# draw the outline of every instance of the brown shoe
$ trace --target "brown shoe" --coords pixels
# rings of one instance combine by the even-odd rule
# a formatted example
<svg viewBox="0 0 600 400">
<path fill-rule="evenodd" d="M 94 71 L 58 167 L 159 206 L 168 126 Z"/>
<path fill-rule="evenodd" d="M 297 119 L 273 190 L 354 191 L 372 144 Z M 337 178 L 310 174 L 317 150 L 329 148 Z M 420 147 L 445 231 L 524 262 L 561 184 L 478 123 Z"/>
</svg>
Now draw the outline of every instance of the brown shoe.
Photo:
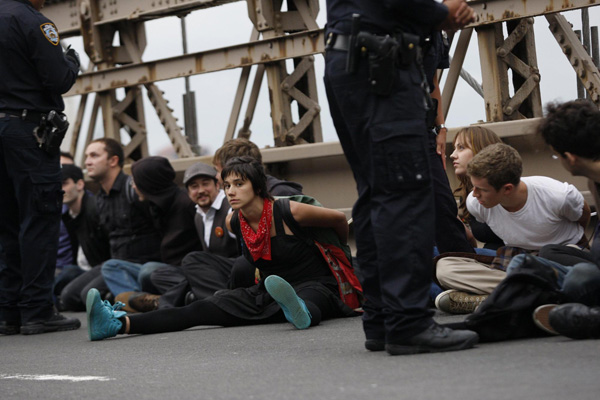
<svg viewBox="0 0 600 400">
<path fill-rule="evenodd" d="M 129 306 L 139 312 L 147 312 L 152 311 L 158 309 L 158 302 L 160 295 L 151 294 L 147 293 L 141 293 L 130 296 L 129 301 Z"/>
<path fill-rule="evenodd" d="M 551 311 L 559 305 L 555 304 L 547 304 L 538 307 L 534 310 L 533 315 L 533 320 L 537 327 L 550 334 L 555 335 L 560 335 L 550 324 L 549 319 L 550 310 Z"/>
<path fill-rule="evenodd" d="M 120 302 L 126 305 L 122 308 L 122 310 L 127 312 L 128 313 L 134 313 L 138 312 L 136 309 L 132 308 L 129 302 L 132 297 L 144 293 L 133 291 L 127 291 L 129 292 L 124 292 L 119 294 L 114 298 L 115 302 Z"/>
</svg>

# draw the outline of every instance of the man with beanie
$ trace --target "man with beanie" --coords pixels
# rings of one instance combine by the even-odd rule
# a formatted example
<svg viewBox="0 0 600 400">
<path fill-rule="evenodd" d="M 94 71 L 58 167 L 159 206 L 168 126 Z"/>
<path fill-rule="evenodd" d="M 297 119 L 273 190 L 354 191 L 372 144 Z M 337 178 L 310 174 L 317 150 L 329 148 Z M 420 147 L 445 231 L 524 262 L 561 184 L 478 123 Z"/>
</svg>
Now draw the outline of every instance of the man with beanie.
<svg viewBox="0 0 600 400">
<path fill-rule="evenodd" d="M 194 223 L 195 206 L 186 192 L 174 183 L 175 175 L 174 169 L 166 158 L 154 156 L 142 159 L 132 164 L 133 186 L 142 202 L 148 202 L 155 225 L 158 229 L 161 237 L 160 250 L 160 260 L 143 264 L 116 259 L 109 260 L 102 265 L 102 275 L 112 293 L 116 296 L 122 293 L 133 291 L 137 292 L 143 289 L 142 283 L 146 281 L 152 271 L 160 266 L 169 265 L 179 265 L 184 256 L 188 253 L 202 248 Z"/>
</svg>

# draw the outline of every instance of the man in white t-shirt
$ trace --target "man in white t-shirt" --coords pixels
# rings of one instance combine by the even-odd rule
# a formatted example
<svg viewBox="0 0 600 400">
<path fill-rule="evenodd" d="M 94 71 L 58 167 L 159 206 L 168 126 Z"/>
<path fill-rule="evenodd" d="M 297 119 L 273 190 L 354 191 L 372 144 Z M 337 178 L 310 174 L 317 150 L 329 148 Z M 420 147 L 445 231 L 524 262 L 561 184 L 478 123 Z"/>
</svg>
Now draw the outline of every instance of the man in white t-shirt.
<svg viewBox="0 0 600 400">
<path fill-rule="evenodd" d="M 506 246 L 514 247 L 528 251 L 536 251 L 546 244 L 577 244 L 585 240 L 584 229 L 590 219 L 590 209 L 580 192 L 573 186 L 547 177 L 535 176 L 521 178 L 522 168 L 522 161 L 517 151 L 506 144 L 495 144 L 487 147 L 477 154 L 469 164 L 467 170 L 474 188 L 467 200 L 467 209 L 478 221 L 486 223 L 504 242 Z M 470 313 L 487 297 L 506 275 L 505 270 L 493 269 L 488 265 L 469 258 L 455 257 L 446 257 L 439 260 L 436 266 L 436 276 L 443 288 L 448 289 L 436 298 L 436 306 L 444 311 L 454 313 Z"/>
</svg>

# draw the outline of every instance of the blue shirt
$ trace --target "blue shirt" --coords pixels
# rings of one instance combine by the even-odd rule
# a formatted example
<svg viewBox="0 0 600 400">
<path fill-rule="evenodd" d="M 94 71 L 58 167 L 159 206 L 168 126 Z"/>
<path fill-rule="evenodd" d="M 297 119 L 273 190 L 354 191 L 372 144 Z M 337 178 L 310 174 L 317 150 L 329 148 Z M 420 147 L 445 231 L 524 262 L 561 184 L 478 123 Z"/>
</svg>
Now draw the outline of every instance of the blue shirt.
<svg viewBox="0 0 600 400">
<path fill-rule="evenodd" d="M 64 56 L 57 29 L 51 21 L 39 12 L 26 0 L 0 0 L 0 110 L 21 110 L 25 109 L 39 112 L 64 111 L 64 104 L 61 95 L 67 92 L 75 82 L 78 72 L 78 66 Z"/>
</svg>

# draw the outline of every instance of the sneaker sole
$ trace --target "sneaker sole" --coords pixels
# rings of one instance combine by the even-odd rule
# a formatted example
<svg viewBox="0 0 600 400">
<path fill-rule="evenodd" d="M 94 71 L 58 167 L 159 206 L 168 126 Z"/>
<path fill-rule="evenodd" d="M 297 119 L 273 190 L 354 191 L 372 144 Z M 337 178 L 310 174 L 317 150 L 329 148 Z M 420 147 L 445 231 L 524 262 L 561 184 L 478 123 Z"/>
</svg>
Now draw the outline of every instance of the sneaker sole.
<svg viewBox="0 0 600 400">
<path fill-rule="evenodd" d="M 558 335 L 560 334 L 551 327 L 549 320 L 549 315 L 552 310 L 558 305 L 554 304 L 548 304 L 537 307 L 534 311 L 532 315 L 533 320 L 536 326 L 547 333 L 554 335 Z"/>
<path fill-rule="evenodd" d="M 88 292 L 86 299 L 86 307 L 87 325 L 88 337 L 90 341 L 93 341 L 92 337 L 91 324 L 91 314 L 93 306 L 97 299 L 101 298 L 100 294 L 98 290 L 91 288 Z"/>
<path fill-rule="evenodd" d="M 388 354 L 393 356 L 398 355 L 406 355 L 428 353 L 447 352 L 464 350 L 472 348 L 477 344 L 479 339 L 478 336 L 474 336 L 474 337 L 466 341 L 459 343 L 455 345 L 441 348 L 434 347 L 418 346 L 410 346 L 396 345 L 392 348 L 386 347 Z"/>
<path fill-rule="evenodd" d="M 281 307 L 289 322 L 293 324 L 298 329 L 306 329 L 310 326 L 311 318 L 302 306 L 296 293 L 292 286 L 285 280 L 277 276 L 268 276 L 265 281 L 265 287 L 267 291 L 271 296 Z"/>
</svg>

